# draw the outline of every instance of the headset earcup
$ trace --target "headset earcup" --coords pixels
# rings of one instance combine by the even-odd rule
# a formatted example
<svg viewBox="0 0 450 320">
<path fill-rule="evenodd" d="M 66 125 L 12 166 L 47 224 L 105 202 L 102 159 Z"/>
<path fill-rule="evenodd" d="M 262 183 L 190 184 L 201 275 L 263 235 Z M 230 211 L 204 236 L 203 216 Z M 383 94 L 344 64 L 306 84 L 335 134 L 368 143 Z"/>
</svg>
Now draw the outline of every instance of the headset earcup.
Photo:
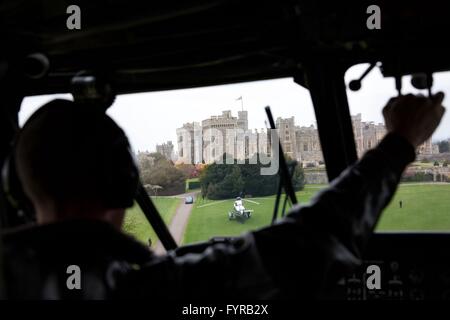
<svg viewBox="0 0 450 320">
<path fill-rule="evenodd" d="M 15 160 L 12 153 L 5 160 L 2 169 L 2 185 L 3 191 L 8 202 L 12 208 L 16 210 L 17 214 L 18 215 L 11 220 L 15 220 L 11 224 L 15 225 L 18 224 L 22 224 L 36 221 L 35 212 L 32 203 L 25 193 L 17 173 L 17 170 L 15 164 Z"/>
<path fill-rule="evenodd" d="M 3 164 L 2 169 L 2 188 L 6 198 L 9 203 L 13 208 L 18 209 L 19 205 L 18 201 L 14 195 L 13 188 L 13 183 L 11 175 L 12 175 L 11 170 L 12 170 L 11 166 L 13 163 L 12 158 L 11 160 L 11 155 L 8 155 Z"/>
</svg>

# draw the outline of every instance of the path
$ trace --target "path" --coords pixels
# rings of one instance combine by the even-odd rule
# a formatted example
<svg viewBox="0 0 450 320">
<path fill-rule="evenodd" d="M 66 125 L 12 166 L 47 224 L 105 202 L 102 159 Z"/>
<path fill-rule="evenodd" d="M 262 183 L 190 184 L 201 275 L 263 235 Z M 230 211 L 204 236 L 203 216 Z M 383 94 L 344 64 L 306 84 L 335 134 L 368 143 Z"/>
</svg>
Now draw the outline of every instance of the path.
<svg viewBox="0 0 450 320">
<path fill-rule="evenodd" d="M 195 202 L 195 199 L 198 192 L 193 192 L 175 196 L 180 199 L 180 203 L 173 217 L 169 227 L 169 230 L 177 244 L 180 244 L 183 238 L 184 232 Z M 154 252 L 157 254 L 163 254 L 166 252 L 163 246 L 160 241 L 158 241 L 155 248 Z M 185 204 L 185 198 L 188 196 L 192 196 L 194 199 L 194 204 Z"/>
</svg>

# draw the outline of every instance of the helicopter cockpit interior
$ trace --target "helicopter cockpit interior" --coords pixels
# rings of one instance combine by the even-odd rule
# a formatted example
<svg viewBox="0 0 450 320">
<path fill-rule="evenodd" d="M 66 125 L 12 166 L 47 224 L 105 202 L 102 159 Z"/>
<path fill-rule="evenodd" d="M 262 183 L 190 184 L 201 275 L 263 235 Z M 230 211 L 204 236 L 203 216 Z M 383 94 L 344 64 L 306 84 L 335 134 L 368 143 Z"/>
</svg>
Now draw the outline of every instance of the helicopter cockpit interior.
<svg viewBox="0 0 450 320">
<path fill-rule="evenodd" d="M 228 201 L 223 198 L 202 199 L 200 191 L 186 192 L 191 199 L 185 201 L 183 189 L 181 204 L 164 197 L 168 188 L 142 183 L 139 188 L 134 208 L 142 213 L 146 228 L 153 228 L 151 247 L 181 255 L 200 250 L 210 243 L 229 241 L 231 236 L 256 226 L 268 225 L 284 214 L 288 206 L 305 202 L 352 164 L 383 135 L 381 108 L 391 97 L 413 92 L 429 96 L 438 91 L 450 92 L 450 45 L 444 38 L 450 28 L 450 5 L 441 1 L 411 1 L 208 0 L 158 2 L 118 1 L 77 1 L 81 14 L 81 27 L 72 31 L 67 26 L 69 1 L 40 0 L 31 2 L 8 0 L 0 3 L 0 165 L 6 161 L 16 134 L 25 118 L 35 110 L 41 96 L 66 95 L 77 101 L 87 101 L 101 107 L 120 123 L 135 142 L 135 151 L 145 151 L 146 145 L 132 135 L 149 137 L 148 127 L 161 125 L 161 132 L 171 125 L 167 136 L 151 143 L 158 144 L 172 139 L 178 148 L 178 157 L 182 157 L 180 136 L 174 133 L 187 122 L 202 122 L 203 127 L 223 110 L 222 116 L 234 117 L 224 111 L 231 103 L 234 113 L 244 114 L 244 107 L 248 108 L 249 123 L 258 128 L 285 130 L 292 139 L 304 133 L 309 138 L 297 143 L 298 153 L 302 155 L 306 187 L 298 192 L 290 166 L 293 150 L 281 149 L 278 185 L 270 195 L 243 197 L 247 215 L 245 221 L 228 220 L 236 194 L 226 206 L 219 202 L 216 207 L 222 210 L 218 229 L 214 229 L 214 221 L 204 217 L 213 200 Z M 368 246 L 362 267 L 342 279 L 325 293 L 322 299 L 341 300 L 445 300 L 450 298 L 450 192 L 450 174 L 447 170 L 450 135 L 446 129 L 450 120 L 445 119 L 434 140 L 425 145 L 414 165 L 403 177 L 405 186 L 401 186 Z M 32 208 L 15 208 L 3 195 L 0 200 L 1 231 L 33 221 Z M 179 223 L 191 230 L 191 235 L 174 234 L 167 215 L 163 211 L 190 207 L 194 210 L 189 221 L 181 219 Z M 366 285 L 374 264 L 382 273 L 380 288 L 373 289 Z M 374 5 L 381 11 L 379 26 L 370 27 L 368 20 L 375 11 L 367 9 Z M 143 94 L 147 102 L 133 109 L 133 98 Z M 229 100 L 217 102 L 217 108 L 210 103 L 214 96 Z M 131 124 L 142 120 L 139 131 Z M 199 161 L 193 170 L 208 165 Z M 249 119 L 258 112 L 258 122 Z M 169 123 L 169 117 L 177 118 L 177 122 Z M 199 176 L 191 176 L 195 185 Z M 282 104 L 290 106 L 283 112 Z"/>
</svg>

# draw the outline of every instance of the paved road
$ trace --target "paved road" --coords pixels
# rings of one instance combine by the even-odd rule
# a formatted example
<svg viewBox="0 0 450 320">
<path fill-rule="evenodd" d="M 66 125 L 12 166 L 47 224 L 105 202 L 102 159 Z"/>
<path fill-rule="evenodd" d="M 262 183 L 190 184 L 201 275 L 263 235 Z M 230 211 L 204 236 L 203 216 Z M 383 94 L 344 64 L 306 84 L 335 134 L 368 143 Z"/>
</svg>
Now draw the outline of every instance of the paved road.
<svg viewBox="0 0 450 320">
<path fill-rule="evenodd" d="M 192 196 L 194 199 L 194 203 L 198 192 L 193 192 L 175 196 L 180 199 L 180 203 L 176 211 L 169 227 L 170 232 L 174 238 L 177 244 L 181 243 L 191 212 L 193 208 L 194 204 L 185 204 L 184 199 L 188 196 Z M 158 241 L 154 250 L 156 254 L 164 254 L 165 250 L 160 241 Z"/>
</svg>

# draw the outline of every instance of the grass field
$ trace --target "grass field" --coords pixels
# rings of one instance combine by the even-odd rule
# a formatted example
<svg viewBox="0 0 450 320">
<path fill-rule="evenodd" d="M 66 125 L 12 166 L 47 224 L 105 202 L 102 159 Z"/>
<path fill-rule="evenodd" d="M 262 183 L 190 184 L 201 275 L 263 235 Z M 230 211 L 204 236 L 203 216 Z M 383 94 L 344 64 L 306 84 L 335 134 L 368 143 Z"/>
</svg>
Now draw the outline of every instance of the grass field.
<svg viewBox="0 0 450 320">
<path fill-rule="evenodd" d="M 132 235 L 136 239 L 148 246 L 148 239 L 152 238 L 152 247 L 154 248 L 157 242 L 157 238 L 155 233 L 141 210 L 136 203 L 132 208 L 128 209 L 125 218 L 123 229 L 126 233 Z M 168 225 L 172 219 L 177 208 L 180 203 L 180 199 L 172 197 L 151 197 L 166 224 Z"/>
<path fill-rule="evenodd" d="M 401 184 L 393 200 L 386 210 L 377 228 L 380 231 L 450 231 L 450 185 L 428 184 Z M 207 240 L 214 236 L 233 236 L 249 230 L 255 229 L 269 224 L 272 216 L 275 196 L 248 199 L 254 202 L 245 201 L 246 208 L 255 210 L 252 218 L 242 224 L 236 221 L 229 221 L 226 214 L 232 207 L 234 200 L 216 201 L 197 199 L 186 230 L 183 243 L 189 243 Z M 305 203 L 319 190 L 325 186 L 306 186 L 304 190 L 298 193 L 298 197 L 301 203 Z M 403 203 L 403 209 L 398 208 L 400 199 Z"/>
<path fill-rule="evenodd" d="M 198 197 L 191 215 L 183 240 L 184 244 L 206 240 L 214 236 L 232 236 L 241 234 L 243 232 L 265 226 L 270 224 L 272 218 L 275 196 L 268 196 L 270 197 L 254 198 L 244 200 L 244 204 L 247 209 L 253 209 L 254 213 L 251 218 L 244 223 L 240 223 L 236 221 L 228 221 L 227 214 L 231 209 L 233 205 L 234 199 L 218 201 L 208 200 L 203 200 Z M 307 202 L 322 186 L 307 186 L 304 191 L 298 193 L 299 202 Z"/>
<path fill-rule="evenodd" d="M 450 184 L 441 185 L 439 184 L 402 184 L 388 207 L 382 217 L 377 229 L 383 231 L 395 231 L 399 230 L 404 231 L 450 231 Z M 403 208 L 400 210 L 399 203 L 400 199 L 403 203 Z"/>
</svg>

